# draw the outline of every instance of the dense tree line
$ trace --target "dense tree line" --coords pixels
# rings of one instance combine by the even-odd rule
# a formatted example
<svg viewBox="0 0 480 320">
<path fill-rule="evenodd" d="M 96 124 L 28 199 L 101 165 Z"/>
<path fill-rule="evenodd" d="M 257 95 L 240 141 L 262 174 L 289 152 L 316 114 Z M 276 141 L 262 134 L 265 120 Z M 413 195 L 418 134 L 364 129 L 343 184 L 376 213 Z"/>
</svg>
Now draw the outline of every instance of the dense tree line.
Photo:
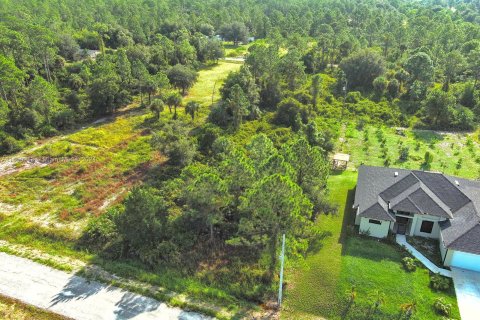
<svg viewBox="0 0 480 320">
<path fill-rule="evenodd" d="M 39 5 L 31 0 L 19 3 L 2 2 L 0 28 L 0 154 L 16 152 L 27 141 L 33 138 L 55 135 L 58 130 L 69 129 L 92 118 L 114 113 L 118 108 L 129 104 L 134 96 L 140 96 L 141 104 L 151 104 L 153 95 L 159 93 L 166 94 L 171 87 L 180 89 L 184 95 L 196 79 L 196 70 L 202 63 L 217 62 L 225 52 L 219 40 L 201 33 L 206 25 L 199 24 L 194 30 L 182 25 L 173 25 L 166 21 L 149 35 L 149 41 L 144 41 L 146 36 L 133 33 L 133 25 L 121 26 L 119 20 L 126 21 L 127 11 L 112 19 L 99 16 L 94 23 L 87 25 L 79 22 L 78 17 L 85 17 L 86 12 L 75 12 L 76 8 L 98 13 L 101 2 L 92 2 L 58 7 L 59 3 L 48 1 Z M 135 31 L 140 26 L 135 23 Z"/>
<path fill-rule="evenodd" d="M 341 2 L 344 6 L 334 21 L 324 21 L 317 25 L 312 21 L 309 33 L 271 33 L 267 41 L 256 44 L 249 48 L 245 66 L 238 74 L 230 76 L 222 93 L 222 102 L 213 109 L 210 118 L 213 123 L 224 126 L 231 123 L 236 129 L 242 121 L 256 119 L 264 111 L 276 111 L 275 123 L 289 126 L 297 130 L 318 116 L 344 118 L 361 116 L 363 120 L 404 126 L 413 125 L 420 128 L 472 130 L 480 119 L 480 97 L 478 80 L 480 60 L 480 29 L 478 21 L 464 16 L 474 5 L 460 2 L 450 8 L 444 3 L 430 4 L 392 2 L 375 7 L 367 2 L 348 7 L 346 2 Z M 340 3 L 319 2 L 328 7 L 326 15 L 337 11 Z M 329 80 L 330 76 L 336 80 L 336 86 L 322 86 L 322 80 Z M 438 99 L 437 87 L 444 92 L 443 99 Z"/>
<path fill-rule="evenodd" d="M 304 73 L 315 74 L 340 65 L 344 73 L 332 74 L 340 82 L 345 82 L 348 91 L 359 91 L 369 99 L 369 91 L 375 90 L 375 100 L 400 98 L 405 104 L 394 104 L 394 111 L 379 109 L 395 118 L 396 111 L 419 118 L 417 125 L 427 127 L 472 128 L 480 113 L 478 88 L 480 48 L 480 35 L 478 3 L 469 1 L 396 1 L 379 2 L 372 0 L 355 1 L 309 0 L 227 2 L 223 1 L 175 1 L 167 0 L 145 1 L 83 1 L 79 3 L 70 0 L 37 2 L 27 0 L 13 2 L 5 1 L 0 4 L 0 77 L 1 81 L 0 120 L 0 148 L 2 153 L 13 152 L 19 148 L 18 141 L 33 136 L 46 136 L 93 116 L 111 112 L 130 101 L 133 94 L 150 96 L 164 85 L 165 76 L 170 66 L 180 65 L 195 69 L 199 62 L 215 61 L 223 56 L 222 44 L 213 36 L 217 34 L 238 44 L 249 36 L 270 39 L 270 46 L 251 50 L 248 63 L 259 93 L 258 107 L 273 110 L 286 96 L 282 90 L 297 91 L 306 80 Z M 443 90 L 455 98 L 445 122 L 432 119 L 424 101 L 435 83 L 441 83 Z M 235 99 L 224 97 L 226 114 L 236 113 L 235 121 L 258 117 L 257 103 L 245 102 L 237 87 L 233 92 Z M 178 66 L 169 76 L 175 87 L 185 91 L 194 79 L 190 71 Z M 80 49 L 99 50 L 105 56 L 96 61 L 74 61 L 89 52 Z M 286 54 L 278 55 L 275 48 L 288 50 Z M 45 92 L 40 98 L 35 95 L 38 91 Z"/>
</svg>

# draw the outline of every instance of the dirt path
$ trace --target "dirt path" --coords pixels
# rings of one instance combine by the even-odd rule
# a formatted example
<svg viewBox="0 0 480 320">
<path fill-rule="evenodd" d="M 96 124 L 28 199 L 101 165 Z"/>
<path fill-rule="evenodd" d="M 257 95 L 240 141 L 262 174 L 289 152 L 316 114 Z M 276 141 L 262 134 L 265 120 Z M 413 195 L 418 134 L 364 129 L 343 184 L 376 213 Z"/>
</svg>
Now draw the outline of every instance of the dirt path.
<svg viewBox="0 0 480 320">
<path fill-rule="evenodd" d="M 122 320 L 126 319 L 163 320 L 179 319 L 184 320 L 206 320 L 210 318 L 197 313 L 184 311 L 178 308 L 170 307 L 162 302 L 94 281 L 90 281 L 72 274 L 47 267 L 26 259 L 6 254 L 0 252 L 0 294 L 11 297 L 40 308 L 78 320 L 94 320 L 98 319 L 107 320 L 111 319 Z"/>
<path fill-rule="evenodd" d="M 31 153 L 45 145 L 54 143 L 63 139 L 68 135 L 85 129 L 94 126 L 98 126 L 108 122 L 109 121 L 113 121 L 118 117 L 127 114 L 137 114 L 139 110 L 136 110 L 136 103 L 131 103 L 133 104 L 120 109 L 114 114 L 97 119 L 89 124 L 85 124 L 78 128 L 68 131 L 62 133 L 57 136 L 36 141 L 34 145 L 26 148 L 17 153 L 12 155 L 0 156 L 0 177 L 20 172 L 38 167 L 43 167 L 48 165 L 52 159 L 44 159 L 32 157 L 30 155 Z"/>
</svg>

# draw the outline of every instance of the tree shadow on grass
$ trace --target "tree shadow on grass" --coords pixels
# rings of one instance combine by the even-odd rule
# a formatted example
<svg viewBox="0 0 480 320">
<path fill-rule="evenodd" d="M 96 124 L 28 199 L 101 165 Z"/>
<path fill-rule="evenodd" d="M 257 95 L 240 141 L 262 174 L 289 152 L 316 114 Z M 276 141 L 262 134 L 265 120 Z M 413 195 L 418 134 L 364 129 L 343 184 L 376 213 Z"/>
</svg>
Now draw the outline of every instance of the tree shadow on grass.
<svg viewBox="0 0 480 320">
<path fill-rule="evenodd" d="M 344 174 L 345 170 L 337 169 L 333 169 L 331 170 L 330 171 L 330 176 L 338 176 Z"/>
<path fill-rule="evenodd" d="M 348 190 L 347 196 L 346 199 L 344 206 L 343 216 L 342 227 L 339 239 L 339 243 L 345 244 L 345 242 L 348 236 L 348 231 L 349 227 L 354 227 L 355 220 L 355 216 L 354 214 L 355 210 L 351 207 L 353 206 L 356 187 L 355 188 Z M 344 247 L 346 246 L 343 246 L 342 251 L 342 256 L 344 253 Z"/>
<path fill-rule="evenodd" d="M 324 245 L 323 241 L 327 238 L 332 236 L 334 234 L 330 231 L 323 231 L 318 234 L 310 241 L 309 246 L 307 252 L 307 254 L 314 254 L 318 252 L 322 249 Z"/>
<path fill-rule="evenodd" d="M 438 142 L 444 139 L 443 135 L 431 130 L 412 130 L 413 135 L 416 140 L 421 141 L 427 144 L 430 144 Z"/>
<path fill-rule="evenodd" d="M 357 256 L 366 259 L 379 261 L 384 260 L 391 260 L 396 261 L 398 260 L 396 248 L 392 251 L 385 246 L 390 244 L 389 239 L 378 239 L 358 234 L 358 229 L 355 225 L 355 209 L 352 209 L 356 187 L 348 191 L 343 214 L 343 219 L 341 233 L 338 242 L 342 244 L 342 250 L 341 255 Z M 347 241 L 350 237 L 355 240 L 347 246 Z"/>
</svg>

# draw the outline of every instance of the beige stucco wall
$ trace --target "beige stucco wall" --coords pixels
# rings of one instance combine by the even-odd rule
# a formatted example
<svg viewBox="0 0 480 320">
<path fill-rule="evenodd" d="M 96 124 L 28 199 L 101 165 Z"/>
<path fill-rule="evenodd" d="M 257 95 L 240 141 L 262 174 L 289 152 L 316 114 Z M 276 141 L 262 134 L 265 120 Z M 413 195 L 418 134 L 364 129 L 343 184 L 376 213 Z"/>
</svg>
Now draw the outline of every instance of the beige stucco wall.
<svg viewBox="0 0 480 320">
<path fill-rule="evenodd" d="M 380 238 L 384 238 L 388 236 L 388 234 L 390 223 L 389 221 L 385 221 L 379 220 L 381 223 L 380 225 L 376 224 L 369 223 L 369 219 L 367 218 L 362 217 L 360 220 L 360 233 L 369 233 L 370 236 Z"/>
<path fill-rule="evenodd" d="M 417 236 L 430 238 L 439 239 L 440 235 L 440 230 L 438 222 L 444 219 L 435 216 L 415 214 L 414 218 L 413 219 L 410 231 L 410 235 L 413 236 Z M 425 233 L 420 231 L 421 227 L 423 221 L 430 221 L 434 222 L 433 228 L 431 233 Z"/>
</svg>

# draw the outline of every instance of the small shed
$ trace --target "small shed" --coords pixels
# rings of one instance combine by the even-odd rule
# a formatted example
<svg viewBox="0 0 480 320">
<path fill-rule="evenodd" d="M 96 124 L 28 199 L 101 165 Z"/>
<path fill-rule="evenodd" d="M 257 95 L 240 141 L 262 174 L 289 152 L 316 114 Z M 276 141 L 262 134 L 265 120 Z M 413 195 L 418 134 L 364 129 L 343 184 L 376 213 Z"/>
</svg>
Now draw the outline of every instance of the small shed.
<svg viewBox="0 0 480 320">
<path fill-rule="evenodd" d="M 346 169 L 349 161 L 350 160 L 350 156 L 349 154 L 337 153 L 333 156 L 333 169 Z"/>
</svg>

